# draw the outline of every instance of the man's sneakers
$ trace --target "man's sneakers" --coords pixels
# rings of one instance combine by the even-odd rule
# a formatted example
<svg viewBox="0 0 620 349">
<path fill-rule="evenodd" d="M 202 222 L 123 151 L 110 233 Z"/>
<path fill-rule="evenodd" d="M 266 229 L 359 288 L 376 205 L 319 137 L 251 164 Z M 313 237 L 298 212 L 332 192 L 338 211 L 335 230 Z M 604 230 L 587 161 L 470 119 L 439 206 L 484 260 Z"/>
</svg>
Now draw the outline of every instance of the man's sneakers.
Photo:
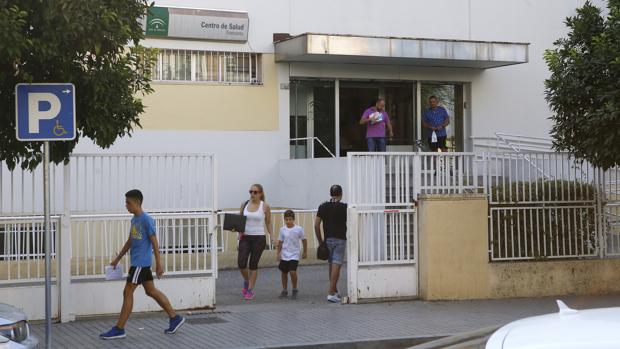
<svg viewBox="0 0 620 349">
<path fill-rule="evenodd" d="M 338 294 L 329 294 L 327 297 L 327 301 L 331 302 L 332 303 L 340 303 L 341 301 L 340 296 L 339 298 Z"/>
<path fill-rule="evenodd" d="M 294 300 L 297 299 L 298 294 L 298 290 L 297 289 L 293 289 L 292 292 L 292 297 L 290 297 Z"/>
<path fill-rule="evenodd" d="M 118 339 L 124 338 L 126 337 L 126 333 L 124 329 L 119 328 L 115 325 L 112 329 L 107 332 L 100 334 L 100 338 L 105 340 Z"/>
<path fill-rule="evenodd" d="M 100 334 L 99 338 L 106 340 L 126 338 L 126 330 L 116 327 L 115 325 L 112 329 L 107 332 Z M 177 314 L 174 318 L 170 318 L 169 323 L 169 328 L 164 331 L 167 334 L 173 334 L 177 332 L 179 328 L 180 328 L 185 324 L 186 320 L 185 318 Z"/>
<path fill-rule="evenodd" d="M 164 331 L 164 333 L 168 334 L 172 334 L 176 333 L 179 328 L 182 327 L 186 320 L 185 318 L 177 314 L 174 318 L 170 318 L 169 323 L 169 328 Z"/>
<path fill-rule="evenodd" d="M 281 299 L 289 298 L 288 297 L 288 291 L 286 290 L 282 290 L 278 298 Z"/>
</svg>

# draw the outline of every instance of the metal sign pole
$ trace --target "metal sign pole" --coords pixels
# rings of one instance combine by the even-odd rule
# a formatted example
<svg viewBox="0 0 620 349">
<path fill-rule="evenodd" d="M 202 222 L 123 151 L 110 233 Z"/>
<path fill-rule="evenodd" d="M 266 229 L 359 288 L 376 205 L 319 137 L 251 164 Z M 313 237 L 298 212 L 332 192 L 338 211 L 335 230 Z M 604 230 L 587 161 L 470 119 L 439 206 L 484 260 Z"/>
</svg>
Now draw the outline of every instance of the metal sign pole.
<svg viewBox="0 0 620 349">
<path fill-rule="evenodd" d="M 51 342 L 51 254 L 51 233 L 50 210 L 50 177 L 49 160 L 50 154 L 49 141 L 44 141 L 44 161 L 43 166 L 44 188 L 44 212 L 45 240 L 45 298 L 46 344 L 45 348 L 49 349 L 52 347 Z"/>
</svg>

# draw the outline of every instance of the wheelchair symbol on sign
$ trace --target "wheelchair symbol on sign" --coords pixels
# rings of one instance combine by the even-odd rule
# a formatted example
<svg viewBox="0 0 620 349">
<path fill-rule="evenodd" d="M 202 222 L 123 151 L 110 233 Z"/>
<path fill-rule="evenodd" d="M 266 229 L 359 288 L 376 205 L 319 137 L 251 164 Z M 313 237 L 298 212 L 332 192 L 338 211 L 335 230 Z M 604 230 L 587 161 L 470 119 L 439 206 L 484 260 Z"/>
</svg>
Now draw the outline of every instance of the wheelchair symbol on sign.
<svg viewBox="0 0 620 349">
<path fill-rule="evenodd" d="M 56 122 L 55 128 L 54 126 L 53 131 L 54 135 L 59 136 L 59 137 L 64 135 L 68 133 L 62 125 L 61 126 L 58 120 Z"/>
</svg>

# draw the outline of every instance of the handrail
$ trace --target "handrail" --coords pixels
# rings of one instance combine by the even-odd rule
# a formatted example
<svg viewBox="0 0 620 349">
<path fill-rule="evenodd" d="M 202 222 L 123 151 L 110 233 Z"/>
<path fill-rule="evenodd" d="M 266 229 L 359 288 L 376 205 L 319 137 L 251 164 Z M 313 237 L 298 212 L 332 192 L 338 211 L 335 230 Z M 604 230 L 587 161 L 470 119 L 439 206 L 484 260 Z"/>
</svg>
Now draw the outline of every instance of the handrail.
<svg viewBox="0 0 620 349">
<path fill-rule="evenodd" d="M 506 137 L 511 136 L 516 136 L 502 133 L 495 133 L 495 134 L 497 138 L 497 142 L 498 146 L 500 140 L 510 147 L 515 153 L 521 154 L 521 146 L 517 147 L 510 142 Z M 525 160 L 539 172 L 542 174 L 545 179 L 550 179 L 549 175 L 542 169 L 536 164 L 532 161 L 528 155 L 524 154 L 523 157 Z M 535 137 L 523 136 L 523 138 L 538 139 L 543 139 L 541 138 Z"/>
<path fill-rule="evenodd" d="M 311 158 L 314 158 L 314 140 L 315 140 L 329 153 L 332 158 L 336 157 L 322 141 L 317 137 L 304 137 L 300 138 L 292 138 L 288 141 L 300 141 L 304 140 L 309 141 L 307 140 L 312 140 L 311 153 Z"/>
</svg>

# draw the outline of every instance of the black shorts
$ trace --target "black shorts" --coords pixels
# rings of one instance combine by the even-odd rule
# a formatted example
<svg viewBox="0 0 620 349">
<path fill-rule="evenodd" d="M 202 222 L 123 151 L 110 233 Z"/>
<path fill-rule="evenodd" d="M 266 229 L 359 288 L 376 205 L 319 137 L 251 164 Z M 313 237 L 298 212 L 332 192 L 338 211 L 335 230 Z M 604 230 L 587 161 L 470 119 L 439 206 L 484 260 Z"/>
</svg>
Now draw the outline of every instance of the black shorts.
<svg viewBox="0 0 620 349">
<path fill-rule="evenodd" d="M 129 270 L 127 280 L 127 282 L 134 284 L 139 285 L 147 281 L 153 281 L 153 276 L 150 267 L 138 267 L 132 266 Z"/>
<path fill-rule="evenodd" d="M 288 273 L 290 271 L 296 271 L 298 266 L 299 261 L 297 260 L 288 260 L 290 261 L 281 260 L 278 266 L 279 270 L 280 270 L 284 273 Z"/>
<path fill-rule="evenodd" d="M 238 268 L 243 269 L 249 268 L 251 270 L 257 270 L 259 261 L 262 254 L 266 246 L 266 239 L 265 235 L 242 235 L 238 248 Z M 247 265 L 249 260 L 249 266 Z"/>
<path fill-rule="evenodd" d="M 432 143 L 431 140 L 431 138 L 428 139 L 429 146 L 431 150 L 432 151 L 436 152 L 439 148 L 444 149 L 446 148 L 446 142 L 447 136 L 439 136 L 437 137 L 437 141 L 436 143 Z"/>
</svg>

